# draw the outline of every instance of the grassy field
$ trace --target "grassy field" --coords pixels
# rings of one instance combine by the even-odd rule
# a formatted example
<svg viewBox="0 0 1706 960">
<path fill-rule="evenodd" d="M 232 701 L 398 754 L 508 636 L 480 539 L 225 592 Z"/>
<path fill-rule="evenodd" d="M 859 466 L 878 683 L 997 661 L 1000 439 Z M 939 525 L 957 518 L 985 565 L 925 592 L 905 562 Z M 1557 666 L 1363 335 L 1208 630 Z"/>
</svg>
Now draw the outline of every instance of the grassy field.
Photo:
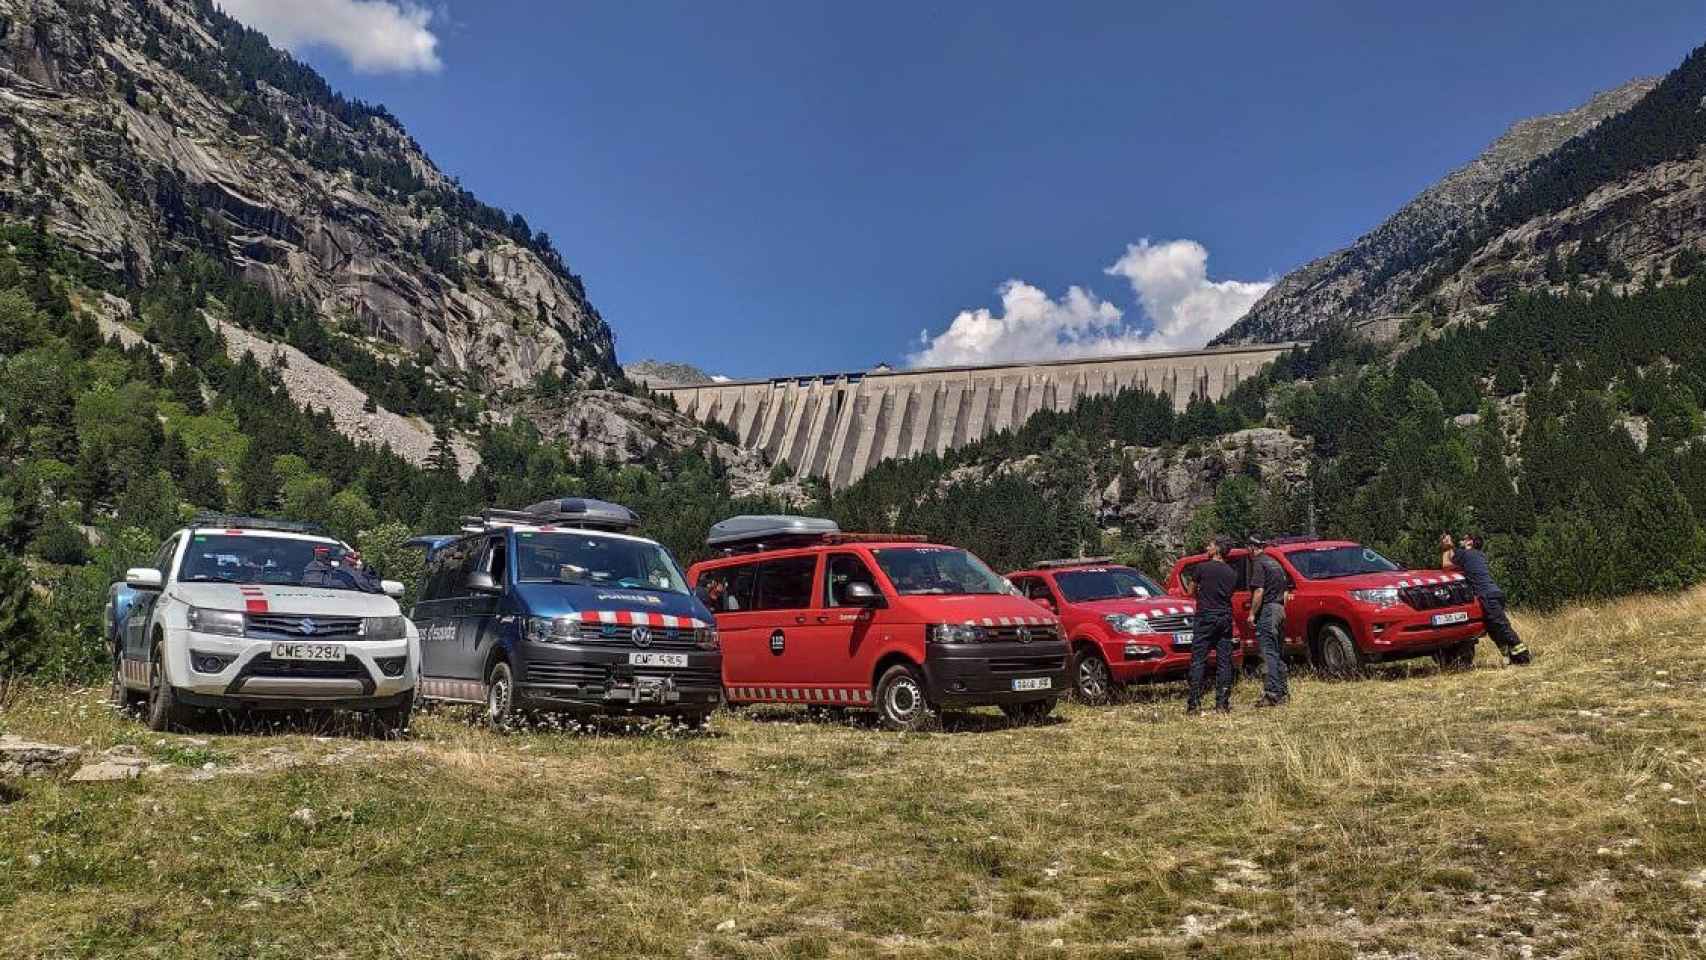
<svg viewBox="0 0 1706 960">
<path fill-rule="evenodd" d="M 1486 643 L 1475 671 L 1441 675 L 1428 662 L 1345 683 L 1299 679 L 1292 707 L 1270 713 L 1246 709 L 1259 691 L 1242 681 L 1233 716 L 1185 720 L 1178 687 L 1147 688 L 1108 708 L 1069 707 L 1049 726 L 1011 727 L 993 711 L 950 719 L 938 733 L 904 736 L 786 711 L 718 715 L 708 734 L 625 731 L 491 733 L 456 711 L 423 716 L 409 740 L 381 743 L 341 729 L 158 736 L 104 709 L 101 691 L 25 688 L 0 715 L 0 731 L 101 750 L 130 743 L 161 766 L 135 782 L 87 785 L 37 778 L 0 786 L 0 957 L 1177 957 L 1669 957 L 1706 956 L 1706 591 L 1518 620 L 1540 657 L 1531 669 L 1501 668 Z"/>
</svg>

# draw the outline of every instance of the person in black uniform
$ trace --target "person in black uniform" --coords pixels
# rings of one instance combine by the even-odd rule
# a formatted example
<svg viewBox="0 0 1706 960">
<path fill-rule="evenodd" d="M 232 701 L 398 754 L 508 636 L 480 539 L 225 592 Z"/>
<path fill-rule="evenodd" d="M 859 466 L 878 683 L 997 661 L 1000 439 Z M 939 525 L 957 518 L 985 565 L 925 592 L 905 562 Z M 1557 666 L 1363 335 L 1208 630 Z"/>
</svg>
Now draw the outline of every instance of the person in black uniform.
<svg viewBox="0 0 1706 960">
<path fill-rule="evenodd" d="M 1489 636 L 1512 665 L 1525 665 L 1531 662 L 1532 654 L 1510 623 L 1505 607 L 1505 594 L 1492 578 L 1488 561 L 1483 551 L 1484 541 L 1480 534 L 1466 534 L 1454 543 L 1451 533 L 1441 535 L 1442 567 L 1462 573 L 1480 602 Z"/>
<path fill-rule="evenodd" d="M 1237 575 L 1224 560 L 1227 542 L 1218 536 L 1209 541 L 1206 548 L 1209 559 L 1197 565 L 1192 572 L 1195 583 L 1196 621 L 1193 633 L 1186 713 L 1192 715 L 1200 713 L 1206 662 L 1210 644 L 1214 644 L 1217 660 L 1215 709 L 1224 712 L 1231 710 L 1230 697 L 1234 679 L 1233 660 L 1233 618 L 1231 602 Z"/>
<path fill-rule="evenodd" d="M 1253 537 L 1249 546 L 1256 561 L 1252 569 L 1250 623 L 1257 637 L 1265 670 L 1263 695 L 1257 702 L 1256 707 L 1282 706 L 1289 698 L 1287 666 L 1284 659 L 1283 637 L 1286 601 L 1290 585 L 1289 579 L 1279 561 L 1265 551 L 1265 542 Z"/>
</svg>

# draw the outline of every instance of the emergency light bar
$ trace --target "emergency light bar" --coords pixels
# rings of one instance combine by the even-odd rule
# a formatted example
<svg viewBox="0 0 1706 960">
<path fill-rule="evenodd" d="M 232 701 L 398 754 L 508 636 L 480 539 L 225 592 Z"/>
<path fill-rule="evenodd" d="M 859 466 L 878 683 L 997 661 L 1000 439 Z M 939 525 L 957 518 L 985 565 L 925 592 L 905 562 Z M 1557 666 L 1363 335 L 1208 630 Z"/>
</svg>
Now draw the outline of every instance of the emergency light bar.
<svg viewBox="0 0 1706 960">
<path fill-rule="evenodd" d="M 1111 556 L 1089 557 L 1045 560 L 1032 565 L 1034 569 L 1053 569 L 1079 566 L 1104 565 L 1113 563 L 1116 559 Z"/>
<path fill-rule="evenodd" d="M 292 533 L 333 538 L 325 526 L 316 522 L 291 521 L 216 513 L 204 513 L 195 517 L 189 524 L 190 529 L 249 530 Z"/>
</svg>

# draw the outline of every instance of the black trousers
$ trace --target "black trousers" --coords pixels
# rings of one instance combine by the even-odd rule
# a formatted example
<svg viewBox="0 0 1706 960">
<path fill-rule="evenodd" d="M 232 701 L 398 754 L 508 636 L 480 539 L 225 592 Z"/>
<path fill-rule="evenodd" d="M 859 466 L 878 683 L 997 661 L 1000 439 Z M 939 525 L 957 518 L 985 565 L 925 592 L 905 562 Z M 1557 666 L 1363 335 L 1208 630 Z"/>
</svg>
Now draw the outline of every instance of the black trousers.
<svg viewBox="0 0 1706 960">
<path fill-rule="evenodd" d="M 1283 701 L 1289 697 L 1287 667 L 1284 657 L 1283 631 L 1285 618 L 1283 605 L 1279 603 L 1263 604 L 1257 617 L 1256 632 L 1265 669 L 1264 692 L 1272 699 Z"/>
<path fill-rule="evenodd" d="M 1482 596 L 1480 600 L 1489 637 L 1504 655 L 1514 660 L 1526 660 L 1529 655 L 1527 648 L 1510 622 L 1506 611 L 1503 596 Z"/>
<path fill-rule="evenodd" d="M 1230 614 L 1211 613 L 1205 614 L 1199 613 L 1193 632 L 1187 707 L 1194 708 L 1200 706 L 1207 658 L 1211 643 L 1216 649 L 1216 706 L 1230 705 L 1230 695 L 1234 680 L 1233 657 L 1233 628 Z"/>
</svg>

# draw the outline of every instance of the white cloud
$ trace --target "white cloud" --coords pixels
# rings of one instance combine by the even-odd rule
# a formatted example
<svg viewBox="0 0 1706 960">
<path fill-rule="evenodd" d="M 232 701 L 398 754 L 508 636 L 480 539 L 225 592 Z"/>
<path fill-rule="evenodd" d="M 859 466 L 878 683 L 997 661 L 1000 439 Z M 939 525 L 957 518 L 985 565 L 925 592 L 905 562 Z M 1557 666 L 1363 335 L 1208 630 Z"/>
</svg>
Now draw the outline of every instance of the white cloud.
<svg viewBox="0 0 1706 960">
<path fill-rule="evenodd" d="M 436 72 L 443 67 L 437 52 L 438 38 L 429 27 L 435 13 L 408 0 L 219 0 L 219 4 L 230 16 L 263 33 L 276 45 L 295 51 L 314 46 L 327 46 L 343 54 L 358 72 Z"/>
<path fill-rule="evenodd" d="M 1105 273 L 1127 279 L 1141 307 L 1144 324 L 1128 323 L 1122 309 L 1075 285 L 1059 301 L 1024 280 L 1012 279 L 1000 286 L 1001 312 L 983 308 L 961 311 L 941 334 L 920 333 L 920 349 L 906 358 L 915 367 L 1131 354 L 1200 347 L 1237 320 L 1265 293 L 1272 283 L 1207 279 L 1207 249 L 1192 240 L 1176 240 L 1156 245 L 1145 239 L 1131 246 Z"/>
</svg>

